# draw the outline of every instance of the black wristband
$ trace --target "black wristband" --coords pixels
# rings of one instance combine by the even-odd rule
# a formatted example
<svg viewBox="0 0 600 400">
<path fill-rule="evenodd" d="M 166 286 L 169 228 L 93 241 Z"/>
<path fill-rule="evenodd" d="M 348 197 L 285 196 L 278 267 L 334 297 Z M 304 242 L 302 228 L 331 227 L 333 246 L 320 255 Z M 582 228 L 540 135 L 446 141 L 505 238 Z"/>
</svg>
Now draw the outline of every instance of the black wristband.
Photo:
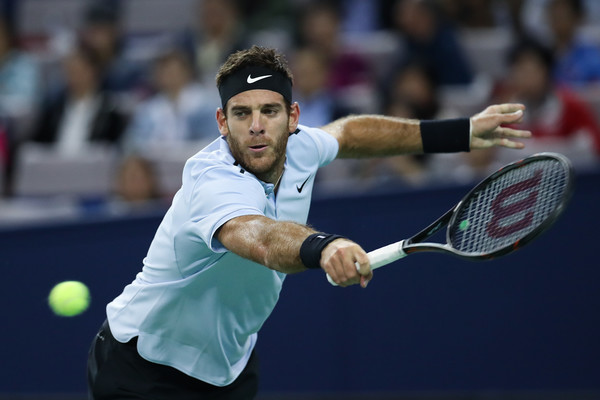
<svg viewBox="0 0 600 400">
<path fill-rule="evenodd" d="M 420 122 L 420 127 L 423 149 L 424 153 L 448 153 L 466 151 L 470 151 L 470 122 L 469 118 L 456 118 L 458 119 L 435 120 L 426 120 Z"/>
<path fill-rule="evenodd" d="M 344 237 L 336 234 L 316 233 L 308 236 L 301 245 L 300 252 L 300 258 L 305 266 L 310 269 L 316 269 L 321 268 L 320 262 L 323 249 L 330 243 L 335 240 Z"/>
</svg>

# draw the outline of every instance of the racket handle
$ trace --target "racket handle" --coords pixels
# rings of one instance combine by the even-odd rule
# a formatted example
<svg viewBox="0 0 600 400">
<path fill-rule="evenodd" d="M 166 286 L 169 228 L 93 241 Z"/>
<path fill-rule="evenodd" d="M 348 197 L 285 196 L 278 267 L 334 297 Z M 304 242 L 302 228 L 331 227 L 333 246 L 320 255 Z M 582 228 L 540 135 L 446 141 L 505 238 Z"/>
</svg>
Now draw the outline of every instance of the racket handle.
<svg viewBox="0 0 600 400">
<path fill-rule="evenodd" d="M 367 253 L 370 262 L 371 270 L 374 270 L 406 256 L 406 254 L 403 249 L 404 240 L 390 244 Z M 337 285 L 327 273 L 327 278 L 330 284 L 337 287 Z M 360 264 L 356 263 L 357 270 L 359 270 L 359 265 Z"/>
</svg>

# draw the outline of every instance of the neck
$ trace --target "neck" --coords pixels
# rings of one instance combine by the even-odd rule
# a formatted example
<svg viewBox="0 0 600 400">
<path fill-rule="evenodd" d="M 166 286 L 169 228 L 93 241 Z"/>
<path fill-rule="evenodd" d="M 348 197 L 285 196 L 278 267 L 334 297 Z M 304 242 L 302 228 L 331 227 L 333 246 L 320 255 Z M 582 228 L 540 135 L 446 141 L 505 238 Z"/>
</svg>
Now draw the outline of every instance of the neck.
<svg viewBox="0 0 600 400">
<path fill-rule="evenodd" d="M 79 100 L 84 99 L 93 95 L 95 91 L 94 88 L 90 87 L 79 87 L 77 88 L 73 88 L 71 92 L 72 97 L 77 100 Z"/>
<path fill-rule="evenodd" d="M 285 168 L 284 169 L 285 157 L 272 171 L 267 174 L 255 175 L 261 180 L 267 183 L 271 183 L 277 186 L 284 172 Z"/>
<path fill-rule="evenodd" d="M 274 183 L 275 189 L 275 190 L 277 189 L 282 178 L 283 174 L 285 170 L 285 167 L 283 167 L 276 182 Z"/>
</svg>

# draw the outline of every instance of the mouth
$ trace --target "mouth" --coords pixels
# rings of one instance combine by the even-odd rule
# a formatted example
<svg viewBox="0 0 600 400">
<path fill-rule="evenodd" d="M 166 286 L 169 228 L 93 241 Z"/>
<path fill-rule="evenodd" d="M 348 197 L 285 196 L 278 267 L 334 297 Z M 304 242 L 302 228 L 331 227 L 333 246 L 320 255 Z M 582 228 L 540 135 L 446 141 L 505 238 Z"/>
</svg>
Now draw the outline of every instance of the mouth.
<svg viewBox="0 0 600 400">
<path fill-rule="evenodd" d="M 249 149 L 254 152 L 260 152 L 266 149 L 268 146 L 264 144 L 261 144 L 257 145 L 249 146 Z"/>
</svg>

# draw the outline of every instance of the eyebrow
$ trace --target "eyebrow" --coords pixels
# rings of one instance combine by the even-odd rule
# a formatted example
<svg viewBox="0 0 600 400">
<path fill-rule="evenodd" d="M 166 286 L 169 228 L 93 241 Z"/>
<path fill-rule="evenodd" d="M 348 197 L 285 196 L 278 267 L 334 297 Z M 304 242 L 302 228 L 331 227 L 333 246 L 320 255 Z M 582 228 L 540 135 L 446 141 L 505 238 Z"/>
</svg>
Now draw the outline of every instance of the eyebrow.
<svg viewBox="0 0 600 400">
<path fill-rule="evenodd" d="M 266 103 L 260 105 L 260 109 L 268 108 L 275 109 L 279 109 L 277 110 L 283 109 L 283 105 L 279 103 Z M 243 111 L 250 110 L 252 107 L 245 105 L 235 105 L 231 107 L 231 111 Z"/>
<path fill-rule="evenodd" d="M 261 110 L 263 108 L 269 108 L 282 109 L 283 107 L 281 103 L 268 103 L 261 106 Z"/>
</svg>

